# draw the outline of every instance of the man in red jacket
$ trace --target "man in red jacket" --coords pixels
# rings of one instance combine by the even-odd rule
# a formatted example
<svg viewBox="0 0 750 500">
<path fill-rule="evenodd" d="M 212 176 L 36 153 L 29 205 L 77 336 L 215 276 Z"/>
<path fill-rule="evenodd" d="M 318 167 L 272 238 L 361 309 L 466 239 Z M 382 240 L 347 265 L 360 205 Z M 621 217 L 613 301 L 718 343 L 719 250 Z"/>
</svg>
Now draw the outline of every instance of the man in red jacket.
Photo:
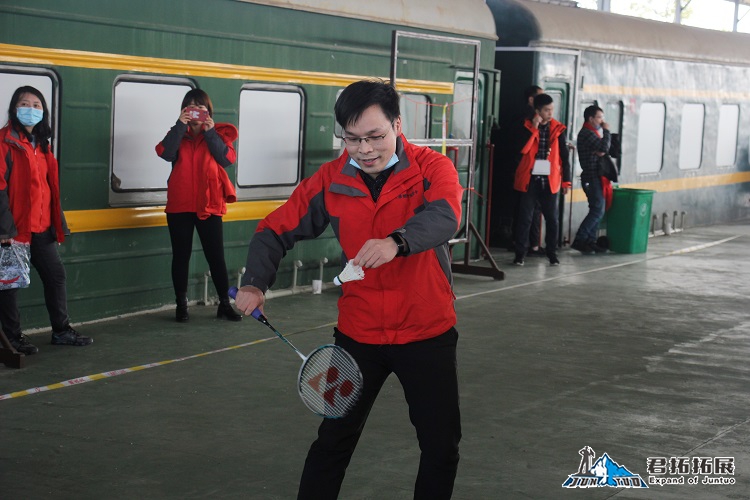
<svg viewBox="0 0 750 500">
<path fill-rule="evenodd" d="M 525 127 L 528 132 L 528 138 L 521 152 L 522 157 L 515 174 L 514 188 L 521 193 L 519 216 L 515 241 L 516 246 L 515 265 L 522 266 L 528 248 L 529 232 L 536 203 L 540 204 L 546 225 L 545 239 L 547 256 L 552 266 L 560 265 L 556 252 L 558 236 L 558 193 L 561 189 L 565 196 L 571 185 L 571 175 L 566 142 L 564 134 L 566 127 L 553 118 L 554 106 L 552 97 L 546 94 L 540 94 L 534 97 L 535 116 L 525 121 Z"/>
<path fill-rule="evenodd" d="M 344 283 L 334 341 L 354 357 L 363 373 L 364 389 L 355 407 L 345 418 L 324 420 L 308 454 L 299 489 L 299 499 L 337 499 L 346 470 L 369 413 L 386 378 L 394 372 L 401 382 L 409 407 L 410 418 L 416 429 L 422 454 L 413 498 L 435 500 L 451 498 L 459 458 L 458 445 L 461 435 L 456 366 L 457 332 L 448 241 L 459 228 L 462 189 L 455 168 L 449 159 L 429 148 L 410 145 L 402 134 L 398 92 L 386 82 L 369 80 L 353 83 L 343 91 L 334 108 L 346 148 L 339 158 L 323 165 L 315 174 L 301 182 L 288 201 L 259 224 L 249 247 L 246 271 L 235 303 L 245 315 L 264 304 L 264 292 L 273 284 L 280 260 L 297 241 L 317 237 L 330 224 L 342 247 L 342 264 L 348 260 L 365 268 L 364 280 Z"/>
</svg>

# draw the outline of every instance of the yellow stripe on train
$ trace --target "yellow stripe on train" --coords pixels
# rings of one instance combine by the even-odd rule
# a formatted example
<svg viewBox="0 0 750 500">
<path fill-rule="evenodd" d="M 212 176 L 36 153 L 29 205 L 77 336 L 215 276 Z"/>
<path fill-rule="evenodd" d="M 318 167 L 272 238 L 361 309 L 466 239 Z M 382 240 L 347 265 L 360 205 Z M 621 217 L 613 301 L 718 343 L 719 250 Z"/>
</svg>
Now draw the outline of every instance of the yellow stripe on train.
<svg viewBox="0 0 750 500">
<path fill-rule="evenodd" d="M 0 61 L 41 65 L 61 66 L 94 69 L 103 69 L 188 76 L 199 76 L 216 78 L 319 85 L 327 86 L 344 87 L 356 81 L 366 78 L 365 76 L 331 73 L 279 69 L 199 61 L 171 59 L 71 50 L 4 44 L 0 44 Z M 406 79 L 397 79 L 397 86 L 400 91 L 453 95 L 454 82 L 440 82 Z"/>
<path fill-rule="evenodd" d="M 167 225 L 163 205 L 161 206 L 99 209 L 91 210 L 77 210 L 65 211 L 65 216 L 69 227 L 72 233 L 151 227 L 163 227 Z M 239 202 L 228 205 L 224 221 L 260 220 L 283 204 L 286 200 L 266 200 L 262 201 Z"/>
<path fill-rule="evenodd" d="M 659 192 L 681 191 L 714 187 L 750 182 L 750 172 L 735 172 L 737 173 L 690 177 L 653 181 L 629 184 L 619 184 L 619 187 L 637 189 L 647 189 Z M 572 202 L 586 202 L 587 199 L 582 189 L 575 189 L 572 194 L 573 198 Z"/>
</svg>

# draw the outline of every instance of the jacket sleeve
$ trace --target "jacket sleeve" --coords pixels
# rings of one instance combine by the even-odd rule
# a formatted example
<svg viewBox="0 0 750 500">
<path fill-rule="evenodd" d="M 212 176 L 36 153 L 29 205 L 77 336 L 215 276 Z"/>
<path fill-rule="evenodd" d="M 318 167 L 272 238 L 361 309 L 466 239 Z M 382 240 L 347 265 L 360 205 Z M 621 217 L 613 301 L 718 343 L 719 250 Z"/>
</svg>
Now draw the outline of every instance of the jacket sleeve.
<svg viewBox="0 0 750 500">
<path fill-rule="evenodd" d="M 314 238 L 320 235 L 329 226 L 330 218 L 325 205 L 325 187 L 321 169 L 309 178 L 303 180 L 285 203 L 260 222 L 250 242 L 246 264 L 246 270 L 241 281 L 241 285 L 251 285 L 261 289 L 264 293 L 273 285 L 280 262 L 287 252 L 292 249 L 297 241 Z"/>
<path fill-rule="evenodd" d="M 579 150 L 583 145 L 584 150 L 595 152 L 599 152 L 608 153 L 611 143 L 611 134 L 609 130 L 602 128 L 603 135 L 600 139 L 597 134 L 584 128 L 581 133 L 579 133 L 577 140 Z M 585 129 L 588 133 L 582 133 Z"/>
<path fill-rule="evenodd" d="M 9 239 L 14 237 L 18 234 L 14 219 L 10 209 L 10 205 L 8 191 L 9 187 L 8 183 L 12 167 L 12 156 L 10 150 L 7 146 L 0 144 L 0 239 Z"/>
<path fill-rule="evenodd" d="M 453 237 L 459 227 L 461 216 L 461 205 L 463 189 L 459 182 L 457 171 L 453 164 L 447 157 L 426 147 L 418 159 L 424 179 L 424 208 L 407 220 L 404 226 L 394 231 L 401 234 L 408 245 L 410 255 L 437 247 L 445 243 Z"/>
<path fill-rule="evenodd" d="M 527 131 L 526 140 L 521 149 L 521 156 L 524 156 L 530 153 L 535 146 L 538 147 L 539 136 L 539 132 L 538 128 L 531 126 L 529 121 L 524 123 L 524 127 Z M 533 152 L 536 154 L 536 151 Z"/>
<path fill-rule="evenodd" d="M 225 168 L 233 164 L 236 160 L 236 151 L 230 140 L 217 133 L 215 126 L 204 133 L 204 139 L 213 157 L 217 162 L 220 165 Z"/>
<path fill-rule="evenodd" d="M 187 124 L 182 123 L 179 119 L 176 124 L 171 128 L 163 140 L 156 147 L 156 152 L 158 156 L 165 160 L 173 163 L 177 160 L 180 143 L 188 128 Z"/>
</svg>

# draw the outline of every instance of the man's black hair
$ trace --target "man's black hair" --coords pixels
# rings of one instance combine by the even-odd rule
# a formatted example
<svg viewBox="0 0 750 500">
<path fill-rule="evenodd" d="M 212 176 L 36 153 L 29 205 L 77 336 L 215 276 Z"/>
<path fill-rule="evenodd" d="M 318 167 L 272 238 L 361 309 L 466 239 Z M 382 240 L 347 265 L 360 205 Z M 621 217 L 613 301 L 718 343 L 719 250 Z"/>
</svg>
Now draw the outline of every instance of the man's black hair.
<svg viewBox="0 0 750 500">
<path fill-rule="evenodd" d="M 539 110 L 543 107 L 553 103 L 553 98 L 547 94 L 543 93 L 535 96 L 534 99 L 534 109 Z"/>
<path fill-rule="evenodd" d="M 596 116 L 597 112 L 603 112 L 602 108 L 596 105 L 591 105 L 584 109 L 584 115 L 583 115 L 585 120 L 588 121 L 588 119 Z"/>
<path fill-rule="evenodd" d="M 20 133 L 24 134 L 30 142 L 34 139 L 44 153 L 49 152 L 49 145 L 52 138 L 52 130 L 50 124 L 50 115 L 46 101 L 42 93 L 34 87 L 28 86 L 22 86 L 17 89 L 12 96 L 8 110 L 8 120 L 12 127 Z M 41 121 L 35 125 L 30 134 L 17 117 L 16 107 L 22 95 L 27 93 L 31 94 L 40 99 L 43 110 L 43 117 Z"/>
<path fill-rule="evenodd" d="M 528 102 L 528 98 L 535 97 L 539 92 L 543 90 L 542 88 L 536 85 L 531 85 L 524 90 L 524 102 Z"/>
<path fill-rule="evenodd" d="M 383 112 L 390 122 L 395 121 L 400 115 L 399 96 L 394 87 L 382 80 L 373 79 L 355 82 L 346 87 L 339 97 L 334 107 L 335 116 L 338 123 L 343 129 L 357 122 L 365 110 L 374 105 L 379 105 Z"/>
</svg>

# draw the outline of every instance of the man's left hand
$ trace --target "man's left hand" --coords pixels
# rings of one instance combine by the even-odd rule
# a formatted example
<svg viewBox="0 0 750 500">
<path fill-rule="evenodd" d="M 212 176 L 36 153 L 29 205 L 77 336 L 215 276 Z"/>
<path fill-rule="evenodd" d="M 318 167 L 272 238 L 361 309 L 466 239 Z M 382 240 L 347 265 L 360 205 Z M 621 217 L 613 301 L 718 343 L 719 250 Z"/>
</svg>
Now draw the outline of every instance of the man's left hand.
<svg viewBox="0 0 750 500">
<path fill-rule="evenodd" d="M 373 239 L 367 240 L 353 260 L 354 265 L 359 265 L 365 268 L 376 268 L 393 260 L 396 256 L 398 252 L 398 246 L 391 236 L 384 239 Z"/>
</svg>

